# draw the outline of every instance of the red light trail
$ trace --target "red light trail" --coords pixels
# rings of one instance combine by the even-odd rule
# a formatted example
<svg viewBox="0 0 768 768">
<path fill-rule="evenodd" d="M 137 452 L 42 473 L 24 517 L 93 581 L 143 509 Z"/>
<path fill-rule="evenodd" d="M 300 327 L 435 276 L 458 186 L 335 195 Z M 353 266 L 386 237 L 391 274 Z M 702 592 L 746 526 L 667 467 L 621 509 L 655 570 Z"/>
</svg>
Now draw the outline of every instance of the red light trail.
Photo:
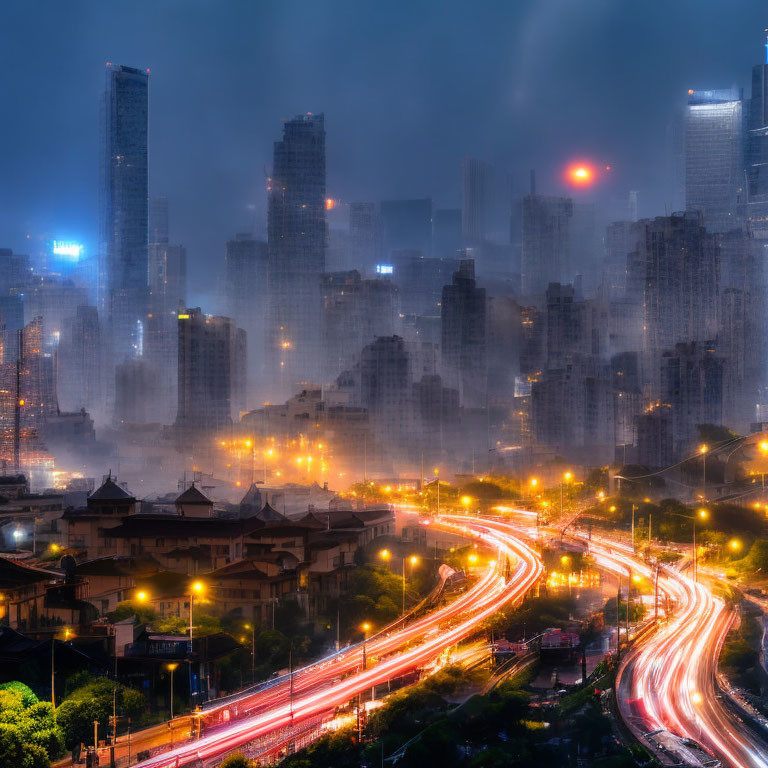
<svg viewBox="0 0 768 768">
<path fill-rule="evenodd" d="M 373 659 L 392 653 L 368 669 L 362 670 L 362 648 L 355 647 L 338 655 L 335 660 L 319 662 L 294 676 L 293 697 L 289 702 L 290 689 L 288 682 L 259 693 L 248 694 L 206 712 L 205 718 L 218 711 L 226 723 L 211 734 L 139 763 L 140 768 L 180 768 L 189 763 L 221 756 L 267 734 L 329 712 L 347 703 L 355 696 L 379 684 L 406 674 L 437 658 L 445 649 L 471 635 L 483 621 L 505 605 L 522 598 L 541 576 L 543 567 L 538 554 L 513 533 L 491 531 L 481 519 L 446 516 L 429 522 L 435 527 L 475 538 L 499 552 L 499 557 L 471 589 L 451 604 L 391 634 L 373 638 L 366 643 L 367 658 Z M 516 562 L 515 570 L 507 582 L 504 577 L 505 562 Z M 240 719 L 246 713 L 245 719 L 230 720 L 233 710 Z M 349 672 L 353 673 L 342 680 L 339 676 Z"/>
</svg>

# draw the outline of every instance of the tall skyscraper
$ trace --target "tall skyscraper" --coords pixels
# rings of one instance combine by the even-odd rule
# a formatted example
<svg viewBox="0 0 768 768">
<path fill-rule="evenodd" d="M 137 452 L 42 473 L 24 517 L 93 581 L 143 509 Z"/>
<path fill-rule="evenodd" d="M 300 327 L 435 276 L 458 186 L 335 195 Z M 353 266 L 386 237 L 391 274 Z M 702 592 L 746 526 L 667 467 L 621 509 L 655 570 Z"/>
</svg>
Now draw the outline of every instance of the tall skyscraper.
<svg viewBox="0 0 768 768">
<path fill-rule="evenodd" d="M 701 211 L 706 229 L 711 232 L 724 232 L 739 227 L 738 205 L 744 196 L 743 168 L 744 170 L 742 100 L 737 89 L 706 91 L 689 90 L 685 121 L 685 188 L 686 210 Z"/>
<path fill-rule="evenodd" d="M 108 331 L 114 362 L 141 355 L 148 294 L 148 87 L 149 71 L 108 63 L 106 71 L 106 85 L 102 105 L 102 134 L 100 204 L 100 239 L 98 301 L 100 310 L 107 321 Z"/>
<path fill-rule="evenodd" d="M 275 143 L 273 168 L 268 188 L 269 316 L 267 326 L 267 364 L 273 379 L 284 389 L 302 380 L 313 379 L 319 372 L 321 329 L 321 308 L 320 275 L 324 272 L 328 233 L 326 218 L 326 168 L 324 115 L 305 114 L 296 117 L 284 123 L 282 140 Z"/>
</svg>

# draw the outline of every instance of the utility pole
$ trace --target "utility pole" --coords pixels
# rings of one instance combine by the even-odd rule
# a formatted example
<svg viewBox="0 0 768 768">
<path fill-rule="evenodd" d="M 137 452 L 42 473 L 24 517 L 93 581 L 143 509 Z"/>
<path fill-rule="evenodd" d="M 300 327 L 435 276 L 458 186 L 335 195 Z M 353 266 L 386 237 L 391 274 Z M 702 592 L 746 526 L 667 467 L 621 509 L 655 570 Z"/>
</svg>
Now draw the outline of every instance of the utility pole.
<svg viewBox="0 0 768 768">
<path fill-rule="evenodd" d="M 631 533 L 632 541 L 632 548 L 634 553 L 635 545 L 635 505 L 636 504 L 632 503 Z"/>
<path fill-rule="evenodd" d="M 651 544 L 652 536 L 652 513 L 649 513 L 648 526 L 648 542 L 649 546 Z"/>
<path fill-rule="evenodd" d="M 630 634 L 629 630 L 630 618 L 630 607 L 631 585 L 632 582 L 631 571 L 632 570 L 628 569 L 628 582 L 627 591 L 626 614 L 626 639 L 627 645 L 629 642 Z"/>
</svg>

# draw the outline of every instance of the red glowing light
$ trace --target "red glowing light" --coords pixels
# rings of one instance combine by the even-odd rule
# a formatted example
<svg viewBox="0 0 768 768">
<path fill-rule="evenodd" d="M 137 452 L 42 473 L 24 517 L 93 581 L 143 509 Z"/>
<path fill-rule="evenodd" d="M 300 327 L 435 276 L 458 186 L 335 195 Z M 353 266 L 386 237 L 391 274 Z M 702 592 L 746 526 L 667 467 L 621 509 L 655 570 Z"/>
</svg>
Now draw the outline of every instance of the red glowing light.
<svg viewBox="0 0 768 768">
<path fill-rule="evenodd" d="M 610 171 L 612 170 L 612 166 L 609 164 L 610 165 L 606 165 L 605 168 L 606 171 Z"/>
<path fill-rule="evenodd" d="M 326 202 L 325 200 L 327 210 L 332 210 L 335 206 L 336 202 L 334 199 L 330 198 L 326 198 Z"/>
<path fill-rule="evenodd" d="M 595 182 L 595 170 L 591 165 L 584 163 L 574 163 L 567 167 L 565 173 L 565 179 L 568 184 L 575 187 L 589 187 Z"/>
</svg>

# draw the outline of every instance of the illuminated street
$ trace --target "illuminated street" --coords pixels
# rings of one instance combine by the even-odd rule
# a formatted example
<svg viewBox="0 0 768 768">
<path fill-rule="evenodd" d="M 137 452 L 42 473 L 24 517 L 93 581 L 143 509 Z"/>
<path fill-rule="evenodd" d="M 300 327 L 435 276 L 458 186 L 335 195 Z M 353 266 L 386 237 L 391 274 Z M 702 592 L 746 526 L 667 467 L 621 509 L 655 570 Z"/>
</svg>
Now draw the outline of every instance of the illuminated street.
<svg viewBox="0 0 768 768">
<path fill-rule="evenodd" d="M 337 661 L 321 662 L 296 675 L 291 701 L 289 682 L 284 682 L 275 689 L 230 701 L 219 709 L 246 714 L 244 719 L 235 721 L 196 741 L 140 763 L 141 768 L 163 768 L 216 757 L 272 732 L 330 712 L 376 685 L 398 677 L 431 661 L 446 649 L 470 635 L 484 619 L 492 615 L 502 606 L 520 599 L 537 582 L 543 568 L 536 552 L 510 532 L 489 530 L 482 521 L 446 516 L 431 524 L 443 530 L 464 533 L 471 536 L 498 553 L 500 559 L 485 568 L 477 583 L 459 599 L 445 608 L 401 630 L 394 630 L 390 636 L 372 640 L 366 647 L 367 658 L 371 658 L 371 668 L 362 669 L 362 648 L 355 648 L 340 654 Z M 504 566 L 507 560 L 515 564 L 508 582 L 503 578 Z M 338 679 L 349 670 L 357 670 L 346 679 Z"/>
</svg>

